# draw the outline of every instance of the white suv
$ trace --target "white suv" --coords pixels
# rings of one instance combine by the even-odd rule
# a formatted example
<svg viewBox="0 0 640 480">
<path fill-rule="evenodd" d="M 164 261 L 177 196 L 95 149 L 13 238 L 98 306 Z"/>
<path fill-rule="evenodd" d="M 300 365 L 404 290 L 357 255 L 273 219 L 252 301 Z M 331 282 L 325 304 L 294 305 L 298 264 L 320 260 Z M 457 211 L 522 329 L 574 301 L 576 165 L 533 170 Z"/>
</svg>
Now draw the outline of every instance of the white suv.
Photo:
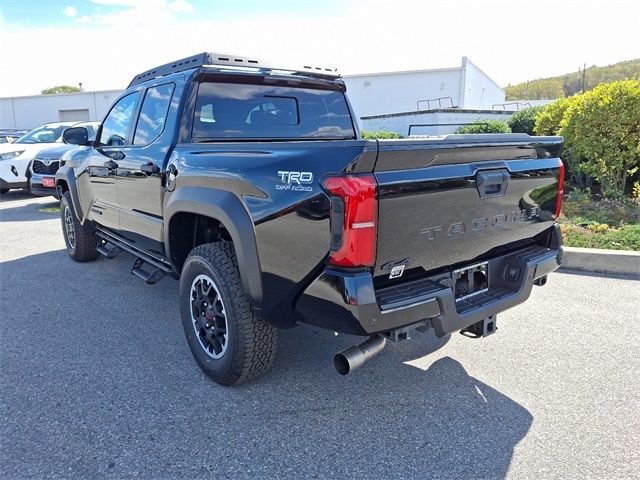
<svg viewBox="0 0 640 480">
<path fill-rule="evenodd" d="M 64 130 L 72 126 L 85 126 L 91 133 L 96 127 L 95 122 L 57 122 L 44 125 L 28 132 L 13 143 L 0 144 L 0 193 L 6 193 L 9 189 L 26 188 L 28 183 L 27 172 L 31 161 L 39 151 L 45 148 L 62 144 L 62 134 Z"/>
</svg>

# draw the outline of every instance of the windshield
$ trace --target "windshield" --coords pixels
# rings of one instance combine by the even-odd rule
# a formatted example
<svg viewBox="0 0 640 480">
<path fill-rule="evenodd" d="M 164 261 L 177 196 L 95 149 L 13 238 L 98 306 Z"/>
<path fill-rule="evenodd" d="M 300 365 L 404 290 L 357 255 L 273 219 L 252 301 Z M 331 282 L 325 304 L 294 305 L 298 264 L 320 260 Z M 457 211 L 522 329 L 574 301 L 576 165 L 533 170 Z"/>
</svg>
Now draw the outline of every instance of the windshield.
<svg viewBox="0 0 640 480">
<path fill-rule="evenodd" d="M 34 129 L 21 137 L 14 143 L 23 144 L 52 143 L 56 142 L 61 138 L 63 131 L 71 125 L 68 124 L 57 124 L 53 125 L 47 125 Z"/>
</svg>

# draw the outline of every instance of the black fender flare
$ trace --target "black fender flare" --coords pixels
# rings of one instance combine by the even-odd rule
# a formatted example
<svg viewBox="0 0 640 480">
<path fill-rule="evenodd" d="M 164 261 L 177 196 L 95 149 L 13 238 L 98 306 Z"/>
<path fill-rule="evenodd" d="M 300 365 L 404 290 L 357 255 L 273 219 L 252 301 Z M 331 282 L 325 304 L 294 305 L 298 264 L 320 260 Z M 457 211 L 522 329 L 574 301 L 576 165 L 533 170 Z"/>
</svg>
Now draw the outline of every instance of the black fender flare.
<svg viewBox="0 0 640 480">
<path fill-rule="evenodd" d="M 164 207 L 165 226 L 164 231 L 164 242 L 166 258 L 171 261 L 169 230 L 172 217 L 177 213 L 184 212 L 197 214 L 217 220 L 224 226 L 229 233 L 234 244 L 243 289 L 253 307 L 260 308 L 263 296 L 261 271 L 253 222 L 244 205 L 236 195 L 227 191 L 203 187 L 184 186 L 171 193 Z"/>
<path fill-rule="evenodd" d="M 72 205 L 75 215 L 82 224 L 84 221 L 77 187 L 75 174 L 73 168 L 67 166 L 63 166 L 58 169 L 55 176 L 56 186 L 56 190 L 60 198 L 62 197 L 62 190 L 60 185 L 62 182 L 66 183 L 71 196 Z"/>
</svg>

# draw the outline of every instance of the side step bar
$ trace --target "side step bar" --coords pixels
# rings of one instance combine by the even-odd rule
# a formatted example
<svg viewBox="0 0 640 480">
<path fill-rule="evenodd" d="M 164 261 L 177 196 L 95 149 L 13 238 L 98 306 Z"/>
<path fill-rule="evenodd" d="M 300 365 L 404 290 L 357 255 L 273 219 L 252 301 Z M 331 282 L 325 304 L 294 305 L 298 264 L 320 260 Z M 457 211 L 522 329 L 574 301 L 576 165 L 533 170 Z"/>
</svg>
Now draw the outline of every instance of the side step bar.
<svg viewBox="0 0 640 480">
<path fill-rule="evenodd" d="M 123 249 L 112 243 L 105 242 L 97 247 L 97 251 L 104 256 L 109 259 L 114 258 L 123 251 Z"/>
<path fill-rule="evenodd" d="M 151 264 L 155 268 L 148 269 L 142 268 L 147 262 L 141 258 L 137 258 L 131 270 L 131 273 L 145 281 L 148 284 L 153 284 L 155 283 L 165 276 L 167 272 L 163 271 L 161 268 Z"/>
<path fill-rule="evenodd" d="M 167 274 L 175 275 L 170 265 L 139 250 L 118 238 L 102 230 L 99 230 L 95 233 L 105 242 L 97 248 L 98 252 L 104 255 L 108 258 L 113 258 L 123 251 L 126 251 L 136 257 L 131 273 L 140 278 L 149 284 L 154 284 Z"/>
</svg>

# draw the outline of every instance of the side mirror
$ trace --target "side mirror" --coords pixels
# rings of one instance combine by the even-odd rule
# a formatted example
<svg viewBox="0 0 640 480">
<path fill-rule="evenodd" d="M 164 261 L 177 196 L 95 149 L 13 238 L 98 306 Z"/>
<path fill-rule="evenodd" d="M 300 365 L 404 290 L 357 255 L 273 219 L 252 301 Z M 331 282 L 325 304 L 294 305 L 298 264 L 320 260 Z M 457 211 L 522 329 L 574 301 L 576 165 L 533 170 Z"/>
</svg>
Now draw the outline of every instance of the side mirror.
<svg viewBox="0 0 640 480">
<path fill-rule="evenodd" d="M 89 145 L 88 134 L 88 130 L 84 127 L 71 127 L 66 129 L 63 133 L 62 138 L 64 143 L 68 144 L 79 145 Z"/>
</svg>

